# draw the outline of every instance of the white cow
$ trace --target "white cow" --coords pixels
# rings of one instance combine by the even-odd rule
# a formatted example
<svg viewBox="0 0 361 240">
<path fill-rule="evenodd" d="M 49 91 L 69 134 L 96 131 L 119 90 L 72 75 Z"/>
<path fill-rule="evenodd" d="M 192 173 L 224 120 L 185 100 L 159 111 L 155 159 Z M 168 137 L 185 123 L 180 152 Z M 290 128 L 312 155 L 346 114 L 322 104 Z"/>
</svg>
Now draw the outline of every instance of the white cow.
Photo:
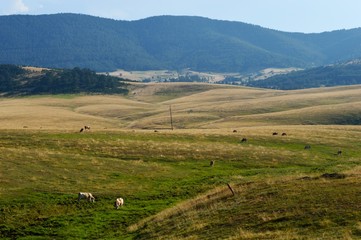
<svg viewBox="0 0 361 240">
<path fill-rule="evenodd" d="M 114 207 L 117 209 L 119 209 L 119 207 L 123 206 L 124 202 L 123 198 L 117 198 L 114 203 Z"/>
<path fill-rule="evenodd" d="M 90 202 L 95 202 L 95 199 L 91 193 L 87 192 L 79 192 L 78 195 L 78 201 L 82 200 L 80 199 L 85 199 L 89 201 Z"/>
</svg>

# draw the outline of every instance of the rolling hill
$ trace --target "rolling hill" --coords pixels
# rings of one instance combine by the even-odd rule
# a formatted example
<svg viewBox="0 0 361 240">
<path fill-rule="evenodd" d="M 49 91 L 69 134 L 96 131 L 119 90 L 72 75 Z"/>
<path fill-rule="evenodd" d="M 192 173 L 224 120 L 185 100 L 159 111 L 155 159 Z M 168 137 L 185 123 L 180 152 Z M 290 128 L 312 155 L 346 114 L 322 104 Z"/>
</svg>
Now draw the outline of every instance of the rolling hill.
<svg viewBox="0 0 361 240">
<path fill-rule="evenodd" d="M 359 44 L 361 37 L 361 29 L 342 30 L 315 34 L 292 33 L 277 31 L 239 22 L 221 21 L 199 17 L 181 16 L 160 16 L 134 21 L 120 21 L 77 14 L 56 14 L 35 16 L 23 15 L 0 16 L 0 63 L 62 68 L 72 68 L 77 67 L 93 69 L 97 71 L 110 71 L 118 69 L 134 70 L 167 69 L 175 70 L 188 68 L 199 71 L 230 72 L 250 72 L 272 67 L 307 67 L 320 65 L 361 56 L 361 48 Z"/>
<path fill-rule="evenodd" d="M 128 87 L 129 95 L 53 95 L 33 96 L 17 98 L 2 98 L 0 108 L 1 115 L 0 122 L 0 129 L 21 129 L 25 126 L 29 129 L 53 129 L 76 130 L 83 125 L 91 125 L 93 130 L 112 129 L 170 129 L 169 107 L 172 107 L 173 123 L 175 129 L 229 129 L 259 126 L 299 125 L 357 125 L 361 124 L 361 107 L 360 85 L 344 87 L 323 88 L 288 91 L 272 90 L 199 83 L 131 83 Z"/>
<path fill-rule="evenodd" d="M 247 86 L 257 87 L 279 89 L 287 90 L 296 89 L 326 87 L 346 85 L 350 85 L 361 84 L 361 59 L 354 59 L 354 60 L 341 63 L 312 68 L 300 71 L 296 71 L 286 74 L 282 74 L 270 77 L 264 80 L 251 81 L 247 82 Z"/>
</svg>

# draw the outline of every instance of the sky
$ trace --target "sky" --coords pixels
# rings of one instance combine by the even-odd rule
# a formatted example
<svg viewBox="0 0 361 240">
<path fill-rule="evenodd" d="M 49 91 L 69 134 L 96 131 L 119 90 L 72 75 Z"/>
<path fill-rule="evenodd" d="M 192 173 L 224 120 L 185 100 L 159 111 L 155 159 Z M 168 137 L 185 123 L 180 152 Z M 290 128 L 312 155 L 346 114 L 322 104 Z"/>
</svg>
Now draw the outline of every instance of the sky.
<svg viewBox="0 0 361 240">
<path fill-rule="evenodd" d="M 162 15 L 187 16 L 199 16 L 213 19 L 243 22 L 262 26 L 268 28 L 289 32 L 317 33 L 336 30 L 356 28 L 361 27 L 361 0 L 0 0 L 0 15 L 25 14 L 33 15 L 63 13 L 78 13 L 120 20 L 137 20 L 149 17 Z"/>
</svg>

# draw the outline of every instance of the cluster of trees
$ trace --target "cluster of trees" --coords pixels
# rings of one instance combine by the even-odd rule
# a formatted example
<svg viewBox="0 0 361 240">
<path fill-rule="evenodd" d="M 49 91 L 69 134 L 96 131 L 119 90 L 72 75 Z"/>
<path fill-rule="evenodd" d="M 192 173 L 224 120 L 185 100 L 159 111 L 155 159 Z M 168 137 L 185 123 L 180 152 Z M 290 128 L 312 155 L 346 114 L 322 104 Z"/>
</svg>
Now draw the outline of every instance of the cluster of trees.
<svg viewBox="0 0 361 240">
<path fill-rule="evenodd" d="M 208 79 L 200 76 L 198 75 L 187 75 L 185 76 L 180 76 L 177 78 L 171 78 L 165 81 L 170 82 L 208 82 Z"/>
<path fill-rule="evenodd" d="M 239 85 L 244 85 L 247 81 L 240 77 L 227 76 L 224 80 L 217 82 L 218 84 L 222 84 Z"/>
<path fill-rule="evenodd" d="M 200 76 L 195 74 L 188 74 L 186 75 L 181 75 L 175 78 L 162 78 L 162 77 L 154 79 L 155 78 L 151 78 L 145 79 L 142 81 L 146 83 L 149 82 L 209 82 L 209 79 L 205 77 Z"/>
<path fill-rule="evenodd" d="M 22 95 L 37 94 L 63 94 L 86 93 L 120 94 L 125 94 L 129 91 L 126 88 L 126 83 L 121 79 L 115 77 L 104 75 L 100 75 L 89 69 L 82 69 L 78 67 L 71 69 L 44 70 L 39 74 L 33 74 L 29 71 L 27 71 L 20 67 L 13 65 L 0 65 L 0 91 L 9 95 L 13 95 L 18 94 Z"/>
<path fill-rule="evenodd" d="M 20 76 L 26 73 L 27 72 L 23 69 L 14 65 L 6 64 L 2 64 L 4 65 L 0 65 L 0 92 L 5 92 L 14 90 L 18 84 L 16 80 L 18 79 L 18 76 Z"/>
</svg>

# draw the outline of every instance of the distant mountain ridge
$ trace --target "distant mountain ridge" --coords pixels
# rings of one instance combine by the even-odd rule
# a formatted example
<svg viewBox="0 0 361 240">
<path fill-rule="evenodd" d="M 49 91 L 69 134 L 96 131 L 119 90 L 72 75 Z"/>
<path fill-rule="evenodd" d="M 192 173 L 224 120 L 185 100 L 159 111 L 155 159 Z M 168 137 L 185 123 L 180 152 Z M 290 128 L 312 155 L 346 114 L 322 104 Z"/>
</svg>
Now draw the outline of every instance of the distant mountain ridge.
<svg viewBox="0 0 361 240">
<path fill-rule="evenodd" d="M 98 71 L 110 71 L 118 69 L 135 70 L 166 69 L 178 70 L 188 68 L 199 71 L 230 72 L 249 72 L 271 67 L 304 67 L 318 66 L 361 56 L 361 29 L 341 30 L 316 34 L 291 33 L 273 30 L 239 22 L 215 20 L 201 17 L 179 16 L 160 16 L 134 21 L 122 21 L 77 14 L 32 15 L 22 15 L 0 16 L 0 64 L 10 64 L 27 65 L 57 68 L 71 68 L 75 67 L 88 68 Z"/>
</svg>

